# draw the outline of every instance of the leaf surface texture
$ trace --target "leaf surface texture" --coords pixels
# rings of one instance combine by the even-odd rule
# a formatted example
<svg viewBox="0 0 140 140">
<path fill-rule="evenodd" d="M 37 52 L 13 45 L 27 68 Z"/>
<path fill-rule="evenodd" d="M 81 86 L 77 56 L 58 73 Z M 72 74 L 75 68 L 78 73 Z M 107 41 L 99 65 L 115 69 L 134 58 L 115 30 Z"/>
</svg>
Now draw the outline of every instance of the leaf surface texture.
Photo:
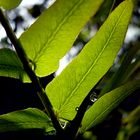
<svg viewBox="0 0 140 140">
<path fill-rule="evenodd" d="M 133 5 L 131 1 L 124 1 L 116 8 L 101 27 L 94 37 L 86 44 L 84 48 L 78 56 L 64 69 L 62 73 L 58 76 L 47 86 L 46 91 L 51 101 L 57 112 L 59 117 L 65 119 L 72 120 L 76 113 L 76 112 L 75 108 L 79 107 L 82 101 L 86 96 L 88 93 L 94 86 L 103 76 L 109 69 L 111 67 L 118 52 L 123 43 L 128 26 L 130 18 L 132 13 Z"/>
<path fill-rule="evenodd" d="M 8 10 L 12 9 L 16 7 L 20 4 L 22 0 L 0 0 L 0 7 L 4 7 L 3 8 Z"/>
<path fill-rule="evenodd" d="M 38 109 L 32 108 L 28 108 L 28 109 L 17 111 L 16 111 L 2 115 L 0 115 L 0 132 L 17 131 L 19 130 L 30 129 L 36 128 L 41 129 L 45 129 L 46 133 L 48 131 L 54 130 L 54 129 L 50 120 L 46 114 Z"/>
<path fill-rule="evenodd" d="M 104 0 L 57 0 L 51 7 L 44 12 L 42 14 L 32 26 L 25 32 L 21 35 L 20 40 L 26 53 L 29 58 L 35 65 L 35 71 L 37 75 L 41 77 L 44 76 L 48 75 L 52 73 L 58 69 L 59 61 L 69 50 L 71 47 L 80 31 L 87 22 L 91 16 L 93 16 L 99 8 L 103 1 Z"/>
</svg>

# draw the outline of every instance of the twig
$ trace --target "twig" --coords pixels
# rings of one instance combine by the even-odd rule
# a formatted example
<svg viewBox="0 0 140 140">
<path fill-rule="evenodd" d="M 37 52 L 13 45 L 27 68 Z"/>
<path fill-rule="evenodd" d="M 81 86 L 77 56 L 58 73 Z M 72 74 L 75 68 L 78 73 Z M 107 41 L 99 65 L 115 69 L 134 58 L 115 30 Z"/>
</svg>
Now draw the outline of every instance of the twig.
<svg viewBox="0 0 140 140">
<path fill-rule="evenodd" d="M 40 99 L 45 108 L 45 109 L 50 117 L 54 126 L 54 127 L 58 133 L 61 133 L 63 129 L 61 127 L 59 121 L 58 121 L 53 109 L 53 108 L 50 101 L 41 85 L 38 78 L 32 69 L 30 65 L 29 59 L 28 58 L 26 54 L 23 49 L 22 45 L 19 40 L 18 40 L 9 23 L 8 20 L 5 15 L 2 8 L 0 8 L 0 19 L 1 23 L 3 26 L 7 34 L 7 35 L 14 46 L 18 56 L 21 61 L 23 65 L 24 70 L 25 70 L 33 84 Z"/>
<path fill-rule="evenodd" d="M 95 90 L 97 86 L 100 82 L 102 79 L 102 77 L 97 83 L 90 91 L 86 97 L 85 97 L 83 101 L 79 107 L 77 111 L 77 113 L 75 117 L 70 123 L 68 127 L 66 127 L 66 128 L 65 132 L 66 130 L 67 135 L 71 136 L 71 139 L 74 139 L 77 133 L 79 128 L 80 128 L 82 120 L 86 111 L 87 110 L 89 105 L 92 103 L 92 106 L 94 103 L 94 101 L 92 102 L 91 99 L 92 94 L 95 93 Z M 95 101 L 97 100 L 96 98 Z"/>
</svg>

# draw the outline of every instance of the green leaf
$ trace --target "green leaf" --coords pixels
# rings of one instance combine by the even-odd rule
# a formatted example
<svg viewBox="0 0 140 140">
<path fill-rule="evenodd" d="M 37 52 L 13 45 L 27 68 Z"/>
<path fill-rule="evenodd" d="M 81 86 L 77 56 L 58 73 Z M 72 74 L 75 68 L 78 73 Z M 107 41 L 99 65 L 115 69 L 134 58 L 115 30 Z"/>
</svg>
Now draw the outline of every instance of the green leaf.
<svg viewBox="0 0 140 140">
<path fill-rule="evenodd" d="M 108 70 L 110 68 L 114 61 L 115 57 L 123 43 L 124 39 L 126 33 L 130 18 L 131 18 L 133 4 L 129 1 L 124 1 L 126 2 L 121 3 L 112 13 L 102 26 L 97 33 L 90 42 L 86 44 L 86 45 L 80 54 L 68 65 L 64 71 L 49 84 L 46 89 L 46 92 L 52 103 L 55 108 L 58 115 L 61 118 L 72 120 L 76 113 L 75 108 L 80 106 L 81 103 L 88 93 L 93 87 L 101 78 Z"/>
<path fill-rule="evenodd" d="M 76 38 L 78 34 L 84 25 L 86 24 L 90 17 L 94 15 L 99 8 L 103 0 L 57 0 L 50 8 L 45 11 L 29 29 L 21 35 L 20 40 L 28 57 L 32 60 L 35 65 L 35 71 L 38 76 L 42 77 L 50 74 L 57 70 L 60 58 L 61 58 L 68 52 Z"/>
<path fill-rule="evenodd" d="M 103 94 L 108 92 L 121 85 L 125 83 L 133 73 L 140 65 L 140 54 L 137 54 L 137 53 L 140 49 L 139 44 L 140 46 L 140 43 L 135 43 L 132 47 L 132 45 L 128 48 L 126 53 L 124 55 L 120 61 L 120 66 L 119 68 L 110 79 L 109 79 L 104 87 L 101 92 L 101 95 L 103 95 Z M 135 62 L 132 63 L 132 60 L 135 59 Z"/>
<path fill-rule="evenodd" d="M 25 81 L 29 81 L 29 79 L 23 68 L 22 64 L 19 59 L 15 51 L 12 50 L 7 48 L 3 48 L 1 49 L 0 50 L 0 76 L 4 76 L 9 77 L 20 79 Z"/>
<path fill-rule="evenodd" d="M 22 0 L 0 0 L 0 7 L 4 7 L 3 8 L 8 10 L 12 9 L 16 7 L 20 4 Z"/>
<path fill-rule="evenodd" d="M 38 109 L 33 108 L 29 108 L 24 110 L 18 111 L 17 111 L 2 115 L 0 115 L 0 132 L 17 131 L 27 129 L 32 129 L 34 128 L 43 129 L 47 132 L 54 130 L 54 127 L 53 129 L 52 124 L 50 120 L 46 114 Z"/>
<path fill-rule="evenodd" d="M 105 119 L 108 114 L 123 101 L 123 100 L 137 89 L 140 88 L 140 81 L 133 81 L 135 82 L 130 82 L 120 87 L 115 89 L 108 93 L 107 93 L 97 100 L 93 106 L 86 112 L 82 122 L 82 126 L 80 130 L 81 134 L 82 133 L 94 126 L 101 122 L 104 118 Z"/>
</svg>

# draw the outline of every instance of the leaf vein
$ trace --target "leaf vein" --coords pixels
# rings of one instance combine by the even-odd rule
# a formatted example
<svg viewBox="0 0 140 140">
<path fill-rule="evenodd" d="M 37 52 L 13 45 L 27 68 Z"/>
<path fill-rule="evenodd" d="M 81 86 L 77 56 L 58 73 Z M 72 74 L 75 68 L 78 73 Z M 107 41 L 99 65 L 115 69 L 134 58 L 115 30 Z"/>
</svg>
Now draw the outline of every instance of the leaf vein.
<svg viewBox="0 0 140 140">
<path fill-rule="evenodd" d="M 113 106 L 119 102 L 121 102 L 122 101 L 125 96 L 126 98 L 126 95 L 130 95 L 128 94 L 132 92 L 130 91 L 133 91 L 137 88 L 134 87 L 133 89 L 129 90 L 126 94 L 122 94 L 122 96 L 118 97 L 113 103 L 106 107 L 106 109 L 94 119 L 94 121 L 89 123 L 90 124 L 86 127 L 85 131 L 92 123 L 96 122 L 97 119 L 99 118 Z M 108 94 L 109 94 L 109 93 L 108 92 Z"/>
<path fill-rule="evenodd" d="M 36 62 L 37 62 L 39 58 L 43 55 L 44 51 L 48 48 L 45 47 L 48 46 L 55 37 L 56 36 L 58 32 L 69 18 L 72 17 L 70 16 L 74 14 L 73 13 L 77 8 L 79 6 L 83 3 L 84 0 L 82 0 L 78 1 L 77 3 L 75 3 L 74 7 L 70 8 L 72 9 L 70 10 L 65 14 L 68 16 L 64 16 L 63 21 L 62 19 L 62 23 L 61 21 L 55 30 L 54 31 L 53 33 L 52 31 L 52 33 L 47 41 L 44 43 L 42 49 L 41 47 L 38 53 L 36 53 L 36 55 L 33 61 Z"/>
<path fill-rule="evenodd" d="M 85 73 L 81 80 L 79 82 L 74 88 L 71 93 L 70 91 L 67 97 L 69 98 L 66 98 L 66 99 L 62 105 L 60 110 L 64 110 L 62 109 L 65 105 L 66 104 L 67 104 L 71 98 L 72 98 L 79 87 L 85 79 L 96 64 L 98 61 L 98 60 L 103 53 L 109 42 L 114 32 L 117 25 L 118 25 L 121 18 L 124 13 L 124 12 L 126 8 L 127 7 L 125 7 L 120 15 L 118 20 L 117 21 L 117 22 L 113 28 L 111 33 L 104 46 L 102 50 L 99 54 L 96 60 L 94 61 L 93 62 L 90 67 L 90 69 L 89 67 L 87 72 L 85 72 Z"/>
</svg>

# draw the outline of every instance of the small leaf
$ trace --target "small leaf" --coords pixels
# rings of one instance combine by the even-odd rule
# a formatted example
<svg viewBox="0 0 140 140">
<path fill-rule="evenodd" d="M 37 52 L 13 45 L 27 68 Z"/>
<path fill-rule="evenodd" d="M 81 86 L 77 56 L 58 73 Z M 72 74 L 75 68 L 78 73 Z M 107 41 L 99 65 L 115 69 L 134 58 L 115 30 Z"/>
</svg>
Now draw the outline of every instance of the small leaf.
<svg viewBox="0 0 140 140">
<path fill-rule="evenodd" d="M 0 7 L 4 7 L 3 8 L 8 10 L 12 9 L 16 7 L 20 4 L 22 0 L 0 0 Z"/>
<path fill-rule="evenodd" d="M 80 132 L 82 133 L 101 122 L 104 118 L 105 119 L 108 114 L 123 101 L 123 100 L 137 89 L 140 88 L 140 81 L 133 81 L 135 82 L 130 82 L 120 87 L 115 89 L 108 93 L 107 93 L 97 100 L 93 106 L 86 112 L 82 122 L 82 127 L 80 128 Z"/>
<path fill-rule="evenodd" d="M 54 127 L 53 129 L 52 124 L 50 120 L 46 114 L 38 109 L 33 108 L 29 108 L 24 110 L 18 111 L 17 111 L 2 115 L 0 115 L 0 132 L 17 131 L 27 129 L 32 129 L 34 128 L 43 129 L 47 132 L 54 130 Z"/>
<path fill-rule="evenodd" d="M 64 71 L 49 84 L 46 89 L 46 92 L 50 99 L 57 112 L 59 117 L 64 119 L 71 120 L 73 119 L 76 113 L 75 108 L 80 106 L 81 103 L 86 96 L 89 92 L 109 69 L 111 67 L 118 52 L 123 43 L 124 39 L 132 12 L 133 6 L 133 4 L 129 1 L 124 1 L 116 8 L 102 26 L 94 37 L 86 45 L 80 54 L 68 65 Z"/>
<path fill-rule="evenodd" d="M 29 79 L 23 68 L 22 64 L 19 59 L 15 51 L 12 50 L 7 48 L 3 48 L 1 49 L 0 50 L 0 76 L 4 76 L 9 77 L 20 79 L 25 81 L 29 81 Z"/>
<path fill-rule="evenodd" d="M 61 58 L 68 52 L 80 31 L 85 24 L 86 24 L 90 17 L 94 15 L 99 8 L 103 0 L 57 0 L 50 8 L 45 11 L 29 29 L 21 35 L 20 40 L 30 60 L 32 60 L 36 66 L 36 67 L 35 71 L 38 76 L 42 77 L 50 74 L 57 70 L 60 58 Z"/>
</svg>

